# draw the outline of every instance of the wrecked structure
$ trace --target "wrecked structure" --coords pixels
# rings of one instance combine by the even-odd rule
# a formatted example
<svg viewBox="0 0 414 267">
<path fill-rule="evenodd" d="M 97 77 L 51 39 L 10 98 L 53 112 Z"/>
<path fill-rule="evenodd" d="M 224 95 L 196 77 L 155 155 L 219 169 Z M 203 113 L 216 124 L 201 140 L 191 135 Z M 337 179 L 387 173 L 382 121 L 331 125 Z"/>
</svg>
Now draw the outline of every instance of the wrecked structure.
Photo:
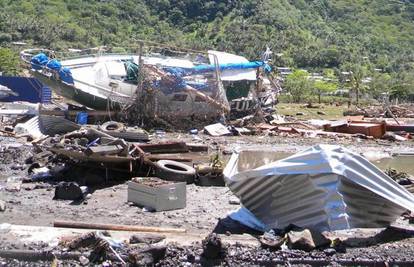
<svg viewBox="0 0 414 267">
<path fill-rule="evenodd" d="M 270 110 L 264 112 L 258 121 L 255 117 L 256 102 L 246 98 L 229 103 L 222 96 L 225 79 L 247 79 L 253 83 L 259 82 L 257 69 L 265 68 L 264 62 L 249 62 L 225 53 L 214 52 L 217 56 L 191 57 L 168 55 L 139 56 L 135 54 L 91 57 L 54 61 L 53 54 L 33 65 L 33 73 L 62 90 L 66 88 L 78 93 L 67 96 L 91 106 L 101 103 L 101 111 L 82 108 L 66 109 L 64 105 L 50 105 L 11 103 L 1 105 L 2 123 L 0 131 L 0 241 L 4 244 L 0 251 L 0 265 L 11 266 L 22 261 L 44 261 L 45 265 L 56 264 L 156 266 L 225 265 L 239 265 L 314 264 L 319 265 L 412 264 L 414 258 L 412 221 L 414 179 L 409 175 L 390 170 L 385 174 L 361 156 L 339 146 L 316 146 L 300 152 L 307 147 L 321 143 L 341 144 L 361 154 L 368 145 L 391 155 L 393 146 L 408 153 L 412 146 L 409 124 L 394 125 L 389 121 L 359 118 L 331 119 L 307 121 L 298 116 L 282 116 Z M 191 131 L 172 131 L 157 120 L 171 122 L 184 119 L 190 120 Z M 238 111 L 248 111 L 245 117 L 224 121 L 220 116 L 232 105 Z M 394 126 L 398 138 L 381 140 Z M 81 81 L 91 83 L 102 82 L 98 92 Z M 145 119 L 157 126 L 140 129 Z M 118 120 L 117 113 L 123 113 L 129 119 Z M 126 88 L 143 90 L 130 95 Z M 251 91 L 259 98 L 268 92 Z M 278 153 L 267 152 L 265 148 L 278 149 Z M 392 223 L 398 223 L 400 228 L 388 227 Z M 27 55 L 29 65 L 33 55 Z M 393 238 L 383 238 L 386 233 Z"/>
<path fill-rule="evenodd" d="M 212 121 L 231 112 L 222 81 L 237 81 L 244 80 L 255 81 L 259 79 L 259 68 L 269 73 L 270 67 L 267 63 L 270 52 L 263 60 L 249 62 L 246 58 L 223 52 L 215 51 L 200 52 L 187 50 L 181 51 L 170 48 L 149 47 L 141 45 L 138 54 L 105 54 L 101 51 L 97 54 L 90 54 L 83 56 L 64 58 L 60 62 L 52 50 L 30 49 L 21 52 L 21 57 L 33 75 L 56 91 L 60 95 L 93 109 L 102 110 L 119 110 L 134 122 L 140 123 L 161 120 L 170 124 L 182 120 L 193 120 Z M 275 100 L 274 95 L 279 91 L 272 89 L 274 83 L 268 85 L 268 93 L 260 92 L 258 98 L 268 105 L 273 104 Z M 257 106 L 255 105 L 248 106 L 249 110 Z M 237 109 L 242 109 L 237 104 Z"/>
</svg>

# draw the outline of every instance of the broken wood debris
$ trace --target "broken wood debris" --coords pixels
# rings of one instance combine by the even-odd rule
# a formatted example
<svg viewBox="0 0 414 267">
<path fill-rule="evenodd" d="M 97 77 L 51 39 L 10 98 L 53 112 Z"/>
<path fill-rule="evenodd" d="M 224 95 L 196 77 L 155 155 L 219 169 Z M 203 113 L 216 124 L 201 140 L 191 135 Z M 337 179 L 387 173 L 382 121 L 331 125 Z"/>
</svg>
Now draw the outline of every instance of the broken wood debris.
<svg viewBox="0 0 414 267">
<path fill-rule="evenodd" d="M 90 223 L 70 221 L 55 220 L 53 224 L 54 227 L 67 228 L 89 229 L 102 230 L 130 231 L 137 232 L 143 232 L 166 233 L 185 233 L 187 229 L 178 228 L 174 228 L 152 227 L 144 226 L 128 225 L 110 224 Z"/>
<path fill-rule="evenodd" d="M 184 153 L 189 152 L 189 148 L 185 142 L 162 142 L 164 143 L 149 144 L 145 144 L 139 143 L 135 144 L 140 147 L 144 152 L 148 152 L 154 154 L 159 153 L 157 154 L 168 153 Z"/>
</svg>

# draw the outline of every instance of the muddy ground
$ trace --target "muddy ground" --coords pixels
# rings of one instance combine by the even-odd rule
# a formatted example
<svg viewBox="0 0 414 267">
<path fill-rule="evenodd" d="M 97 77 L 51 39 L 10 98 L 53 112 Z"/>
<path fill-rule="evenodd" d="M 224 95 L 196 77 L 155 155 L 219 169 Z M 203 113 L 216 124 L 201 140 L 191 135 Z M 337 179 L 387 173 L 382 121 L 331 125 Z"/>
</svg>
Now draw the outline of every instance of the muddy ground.
<svg viewBox="0 0 414 267">
<path fill-rule="evenodd" d="M 0 137 L 0 199 L 6 202 L 6 210 L 0 213 L 0 223 L 46 226 L 52 226 L 54 220 L 69 220 L 87 222 L 153 226 L 160 226 L 184 228 L 191 232 L 207 233 L 213 230 L 220 219 L 225 218 L 228 213 L 238 208 L 239 204 L 230 204 L 229 200 L 235 198 L 227 187 L 201 187 L 193 184 L 187 186 L 187 208 L 179 210 L 162 212 L 149 212 L 140 207 L 127 203 L 127 187 L 126 180 L 121 179 L 103 182 L 98 186 L 91 187 L 92 192 L 89 198 L 83 201 L 75 201 L 53 200 L 56 181 L 49 182 L 21 183 L 22 179 L 28 176 L 28 168 L 27 159 L 33 155 L 32 147 L 22 139 Z M 182 133 L 168 133 L 163 136 L 153 136 L 152 142 L 176 140 L 205 143 L 209 145 L 212 151 L 228 154 L 236 147 L 255 149 L 273 149 L 288 154 L 296 152 L 316 144 L 337 144 L 342 145 L 358 153 L 372 152 L 372 154 L 393 153 L 414 151 L 414 141 L 398 142 L 378 140 L 331 138 L 300 137 L 287 135 L 279 136 L 269 136 L 265 135 L 236 137 L 212 137 L 202 134 L 195 136 Z M 414 262 L 414 239 L 405 239 L 401 241 L 378 245 L 366 248 L 352 248 L 345 254 L 336 254 L 328 257 L 324 251 L 307 253 L 299 251 L 283 252 L 273 252 L 256 248 L 239 247 L 235 246 L 230 248 L 226 257 L 220 264 L 232 266 L 250 263 L 260 265 L 274 265 L 271 260 L 285 260 L 289 257 L 295 258 L 326 259 L 358 259 L 362 258 L 382 261 L 387 259 L 410 260 Z M 187 260 L 189 252 L 199 255 L 199 244 L 189 248 L 168 247 L 167 257 L 161 264 L 167 266 L 182 266 L 198 265 L 202 263 Z M 196 161 L 202 162 L 208 160 L 209 156 L 205 152 L 192 155 Z M 13 261 L 0 261 L 0 266 L 14 266 Z M 224 162 L 229 156 L 223 156 Z"/>
<path fill-rule="evenodd" d="M 216 223 L 218 218 L 222 218 L 229 212 L 239 207 L 228 203 L 233 194 L 225 187 L 203 187 L 192 185 L 187 185 L 187 207 L 181 210 L 162 212 L 147 212 L 142 209 L 127 202 L 127 185 L 125 180 L 108 181 L 91 188 L 93 192 L 89 199 L 82 202 L 58 200 L 53 200 L 55 182 L 22 183 L 20 190 L 13 190 L 13 184 L 20 184 L 19 180 L 28 176 L 26 160 L 33 155 L 31 147 L 25 143 L 23 139 L 5 138 L 1 140 L 0 191 L 0 196 L 7 204 L 7 210 L 0 215 L 0 223 L 7 222 L 16 224 L 47 225 L 52 225 L 54 219 L 79 220 L 90 222 L 132 224 L 163 226 L 179 226 L 190 230 L 211 229 Z M 209 144 L 211 148 L 218 148 L 222 152 L 229 153 L 234 147 L 240 147 L 252 149 L 275 149 L 281 152 L 281 156 L 296 152 L 315 144 L 323 143 L 343 145 L 356 152 L 363 153 L 370 151 L 378 153 L 391 153 L 414 150 L 414 142 L 393 142 L 378 140 L 341 139 L 284 137 L 276 136 L 213 137 L 200 134 L 195 138 L 186 134 L 171 133 L 161 138 L 154 136 L 152 142 L 172 140 L 181 140 L 189 142 L 201 142 Z M 192 155 L 196 162 L 209 161 L 209 156 L 205 153 L 197 153 Z M 225 161 L 228 156 L 222 156 Z"/>
</svg>

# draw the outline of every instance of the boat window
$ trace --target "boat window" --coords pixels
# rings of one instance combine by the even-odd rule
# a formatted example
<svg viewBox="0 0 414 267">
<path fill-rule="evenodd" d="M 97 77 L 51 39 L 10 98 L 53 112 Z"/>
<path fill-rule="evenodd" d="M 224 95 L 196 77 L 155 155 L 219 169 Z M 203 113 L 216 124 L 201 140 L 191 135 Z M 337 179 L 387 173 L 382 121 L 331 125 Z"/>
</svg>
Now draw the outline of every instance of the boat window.
<svg viewBox="0 0 414 267">
<path fill-rule="evenodd" d="M 174 95 L 172 100 L 175 101 L 186 101 L 187 97 L 187 95 L 185 94 L 176 94 Z"/>
<path fill-rule="evenodd" d="M 205 102 L 206 101 L 205 98 L 199 97 L 201 96 L 196 96 L 195 98 L 195 102 Z"/>
</svg>

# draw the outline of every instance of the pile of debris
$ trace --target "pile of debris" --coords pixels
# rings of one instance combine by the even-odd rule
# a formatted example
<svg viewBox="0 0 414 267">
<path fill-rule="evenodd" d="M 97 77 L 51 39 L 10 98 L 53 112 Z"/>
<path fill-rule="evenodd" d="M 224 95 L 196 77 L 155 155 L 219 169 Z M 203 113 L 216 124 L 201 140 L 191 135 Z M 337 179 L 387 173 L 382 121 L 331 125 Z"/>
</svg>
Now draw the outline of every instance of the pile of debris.
<svg viewBox="0 0 414 267">
<path fill-rule="evenodd" d="M 257 116 L 250 115 L 243 118 L 232 121 L 227 127 L 219 123 L 211 125 L 205 127 L 205 132 L 213 136 L 234 135 L 245 135 L 260 134 L 290 136 L 317 137 L 340 138 L 383 139 L 391 141 L 405 141 L 411 139 L 414 132 L 414 125 L 396 120 L 391 121 L 365 118 L 362 116 L 349 117 L 341 120 L 333 120 L 315 119 L 304 121 L 289 117 L 285 117 L 275 114 L 268 114 L 259 121 Z"/>
<path fill-rule="evenodd" d="M 398 105 L 392 105 L 388 107 L 383 105 L 379 106 L 375 106 L 373 105 L 366 108 L 357 108 L 354 110 L 349 110 L 344 112 L 344 116 L 355 116 L 362 115 L 366 117 L 377 118 L 414 118 L 414 105 L 410 104 L 402 104 Z"/>
<path fill-rule="evenodd" d="M 209 146 L 201 143 L 187 143 L 179 141 L 162 141 L 150 142 L 150 136 L 146 131 L 136 127 L 129 127 L 121 123 L 113 121 L 106 122 L 100 125 L 80 125 L 62 117 L 46 115 L 39 115 L 33 117 L 25 122 L 10 126 L 10 136 L 25 138 L 33 144 L 33 150 L 36 154 L 28 161 L 30 165 L 28 169 L 29 177 L 23 182 L 47 182 L 55 187 L 55 199 L 60 199 L 77 201 L 87 198 L 91 190 L 87 187 L 101 185 L 112 178 L 128 180 L 135 177 L 129 184 L 128 199 L 135 204 L 143 206 L 151 210 L 165 210 L 177 208 L 184 208 L 186 203 L 185 194 L 187 184 L 195 183 L 202 186 L 224 186 L 224 181 L 222 173 L 223 167 L 219 159 L 208 159 Z M 204 162 L 194 162 L 192 157 L 199 152 L 201 158 L 205 158 Z M 141 177 L 154 177 L 153 180 L 162 179 L 166 183 L 153 182 L 148 186 L 148 178 Z M 156 202 L 148 202 L 147 194 L 151 194 L 156 198 L 150 198 Z M 154 134 L 162 136 L 162 131 L 158 130 Z M 166 198 L 165 205 L 158 200 Z"/>
<path fill-rule="evenodd" d="M 413 194 L 414 194 L 414 177 L 412 177 L 406 173 L 404 172 L 399 172 L 396 170 L 392 168 L 390 168 L 385 171 L 386 174 L 399 184 L 406 188 L 407 190 Z"/>
<path fill-rule="evenodd" d="M 382 229 L 358 229 L 352 237 L 342 232 L 331 233 L 325 232 L 321 233 L 291 225 L 290 227 L 278 232 L 272 230 L 257 237 L 260 242 L 261 246 L 251 246 L 241 243 L 231 244 L 231 236 L 220 235 L 213 233 L 208 234 L 199 242 L 194 242 L 189 245 L 183 246 L 176 243 L 166 243 L 169 234 L 157 233 L 136 233 L 120 239 L 115 238 L 112 233 L 119 234 L 119 232 L 111 232 L 98 230 L 75 235 L 60 236 L 58 245 L 52 249 L 37 248 L 33 250 L 11 249 L 6 247 L 0 251 L 0 263 L 9 265 L 36 261 L 40 263 L 56 265 L 75 265 L 87 266 L 99 264 L 103 266 L 215 266 L 227 265 L 234 266 L 249 264 L 271 266 L 275 265 L 294 264 L 324 266 L 332 265 L 359 266 L 382 266 L 387 265 L 410 266 L 413 260 L 412 251 L 408 249 L 410 240 L 414 235 L 412 229 L 393 227 Z M 395 251 L 406 247 L 403 257 L 394 258 L 389 254 L 391 250 Z M 393 243 L 390 247 L 389 242 L 402 242 L 398 245 Z M 360 246 L 365 249 L 359 251 Z M 377 254 L 372 253 L 377 250 Z"/>
<path fill-rule="evenodd" d="M 390 106 L 390 110 L 394 116 L 398 117 L 399 118 L 414 118 L 414 105 L 399 105 L 397 106 L 393 105 L 395 106 Z M 386 114 L 389 115 L 391 114 Z"/>
</svg>

